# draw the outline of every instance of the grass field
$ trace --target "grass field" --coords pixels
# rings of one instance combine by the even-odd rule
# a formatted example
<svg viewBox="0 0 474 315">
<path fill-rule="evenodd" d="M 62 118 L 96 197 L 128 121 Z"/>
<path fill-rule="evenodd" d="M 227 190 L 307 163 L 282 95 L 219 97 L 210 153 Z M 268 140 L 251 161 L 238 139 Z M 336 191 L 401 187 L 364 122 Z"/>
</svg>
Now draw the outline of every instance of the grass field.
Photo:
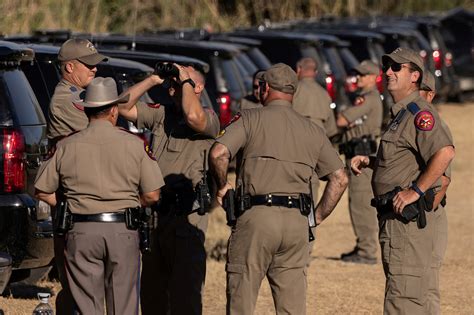
<svg viewBox="0 0 474 315">
<path fill-rule="evenodd" d="M 474 198 L 473 190 L 474 184 L 474 133 L 473 129 L 474 103 L 468 104 L 448 104 L 438 107 L 441 115 L 450 127 L 454 137 L 457 155 L 453 164 L 453 174 L 452 183 L 448 191 L 448 204 L 447 209 L 449 225 L 449 242 L 444 264 L 441 270 L 440 280 L 441 290 L 441 310 L 443 314 L 474 314 L 474 284 L 473 239 L 474 231 L 472 227 Z M 381 314 L 384 291 L 384 277 L 381 264 L 371 266 L 343 263 L 337 259 L 341 253 L 351 250 L 355 243 L 347 207 L 347 197 L 345 196 L 330 217 L 318 228 L 313 260 L 308 271 L 307 314 Z M 209 259 L 204 298 L 204 314 L 225 314 L 225 262 Z M 60 285 L 55 282 L 42 282 L 36 287 L 13 287 L 10 292 L 14 295 L 0 297 L 0 309 L 4 310 L 6 315 L 17 315 L 30 314 L 37 303 L 33 293 L 50 289 L 53 293 L 58 291 Z M 217 244 L 225 244 L 230 231 L 225 224 L 224 212 L 220 209 L 215 209 L 211 216 L 206 246 L 211 249 Z M 274 314 L 273 302 L 266 279 L 262 285 L 257 303 L 256 314 Z M 217 256 L 223 252 L 215 250 L 212 256 Z"/>
</svg>

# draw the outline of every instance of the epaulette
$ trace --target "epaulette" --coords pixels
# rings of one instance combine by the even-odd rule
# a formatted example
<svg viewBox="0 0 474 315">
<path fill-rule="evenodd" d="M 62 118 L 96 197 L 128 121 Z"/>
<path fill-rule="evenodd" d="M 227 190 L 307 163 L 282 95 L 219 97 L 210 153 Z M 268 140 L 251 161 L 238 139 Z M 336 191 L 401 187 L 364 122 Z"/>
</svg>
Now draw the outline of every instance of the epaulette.
<svg viewBox="0 0 474 315">
<path fill-rule="evenodd" d="M 416 115 L 420 110 L 419 106 L 416 103 L 412 102 L 407 105 L 407 109 L 409 110 L 412 115 Z"/>
<path fill-rule="evenodd" d="M 119 129 L 128 133 L 138 138 L 143 141 L 144 145 L 144 149 L 147 154 L 151 159 L 156 161 L 156 159 L 150 149 L 150 147 L 147 140 L 143 137 L 139 135 L 134 133 L 129 130 L 122 127 L 118 127 Z"/>
</svg>

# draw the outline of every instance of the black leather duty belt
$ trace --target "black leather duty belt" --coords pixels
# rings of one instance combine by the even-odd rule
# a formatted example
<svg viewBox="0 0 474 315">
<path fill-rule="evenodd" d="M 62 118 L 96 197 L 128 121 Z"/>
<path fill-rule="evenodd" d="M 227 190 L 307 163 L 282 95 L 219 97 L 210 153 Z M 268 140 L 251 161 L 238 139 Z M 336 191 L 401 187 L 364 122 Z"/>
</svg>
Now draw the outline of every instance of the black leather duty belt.
<svg viewBox="0 0 474 315">
<path fill-rule="evenodd" d="M 76 214 L 72 214 L 72 221 L 75 222 L 104 222 L 108 223 L 125 222 L 125 214 L 122 212 L 113 212 L 109 213 L 104 213 L 88 215 Z"/>
<path fill-rule="evenodd" d="M 271 206 L 279 206 L 291 208 L 300 208 L 300 202 L 299 198 L 288 196 L 277 196 L 270 194 L 265 195 L 260 195 L 250 196 L 249 201 L 250 199 L 250 206 L 262 205 Z"/>
</svg>

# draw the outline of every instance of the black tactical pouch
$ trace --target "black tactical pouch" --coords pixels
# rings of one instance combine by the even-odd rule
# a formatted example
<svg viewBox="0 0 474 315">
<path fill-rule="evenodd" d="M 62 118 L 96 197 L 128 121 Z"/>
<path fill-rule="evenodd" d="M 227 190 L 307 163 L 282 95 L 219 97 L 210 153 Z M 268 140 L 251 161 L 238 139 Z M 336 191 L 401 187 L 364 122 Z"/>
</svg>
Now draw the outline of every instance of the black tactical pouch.
<svg viewBox="0 0 474 315">
<path fill-rule="evenodd" d="M 53 222 L 54 232 L 58 235 L 64 235 L 70 230 L 73 228 L 74 223 L 72 219 L 72 213 L 69 211 L 68 206 L 66 201 L 61 201 L 56 207 L 54 215 Z"/>
</svg>

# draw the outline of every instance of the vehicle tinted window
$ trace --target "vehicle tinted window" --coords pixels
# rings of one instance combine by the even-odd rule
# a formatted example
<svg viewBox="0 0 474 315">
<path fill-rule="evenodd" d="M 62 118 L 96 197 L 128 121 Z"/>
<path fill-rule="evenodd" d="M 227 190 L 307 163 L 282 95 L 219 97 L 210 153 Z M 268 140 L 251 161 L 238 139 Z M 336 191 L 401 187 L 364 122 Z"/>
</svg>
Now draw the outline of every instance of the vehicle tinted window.
<svg viewBox="0 0 474 315">
<path fill-rule="evenodd" d="M 13 105 L 12 110 L 20 125 L 30 125 L 45 124 L 46 122 L 36 97 L 23 72 L 19 70 L 13 70 L 4 72 L 3 78 L 9 98 Z"/>
<path fill-rule="evenodd" d="M 346 74 L 343 62 L 342 62 L 340 57 L 336 48 L 332 47 L 324 47 L 323 51 L 326 58 L 330 64 L 333 73 L 337 80 L 345 80 Z"/>
<path fill-rule="evenodd" d="M 0 126 L 11 126 L 13 125 L 12 114 L 10 108 L 10 102 L 6 91 L 6 87 L 4 82 L 3 77 L 0 76 Z"/>
<path fill-rule="evenodd" d="M 250 58 L 257 67 L 259 69 L 265 69 L 265 70 L 271 67 L 271 63 L 267 57 L 262 53 L 260 49 L 256 48 L 251 48 L 247 53 Z"/>
<path fill-rule="evenodd" d="M 340 48 L 340 52 L 341 60 L 343 61 L 346 72 L 347 72 L 354 68 L 358 65 L 359 62 L 358 61 L 348 48 Z"/>
<path fill-rule="evenodd" d="M 222 68 L 223 74 L 227 83 L 230 95 L 234 99 L 241 99 L 245 95 L 244 93 L 245 89 L 239 71 L 235 62 L 233 59 L 223 59 L 221 65 L 222 63 Z"/>
<path fill-rule="evenodd" d="M 252 61 L 246 53 L 242 53 L 238 55 L 237 54 L 237 59 L 245 68 L 250 75 L 253 75 L 258 69 L 257 67 Z"/>
<path fill-rule="evenodd" d="M 246 91 L 246 92 L 250 92 L 252 89 L 252 74 L 256 71 L 252 71 L 245 66 L 244 65 L 241 58 L 239 58 L 240 55 L 234 60 L 241 75 Z"/>
</svg>

